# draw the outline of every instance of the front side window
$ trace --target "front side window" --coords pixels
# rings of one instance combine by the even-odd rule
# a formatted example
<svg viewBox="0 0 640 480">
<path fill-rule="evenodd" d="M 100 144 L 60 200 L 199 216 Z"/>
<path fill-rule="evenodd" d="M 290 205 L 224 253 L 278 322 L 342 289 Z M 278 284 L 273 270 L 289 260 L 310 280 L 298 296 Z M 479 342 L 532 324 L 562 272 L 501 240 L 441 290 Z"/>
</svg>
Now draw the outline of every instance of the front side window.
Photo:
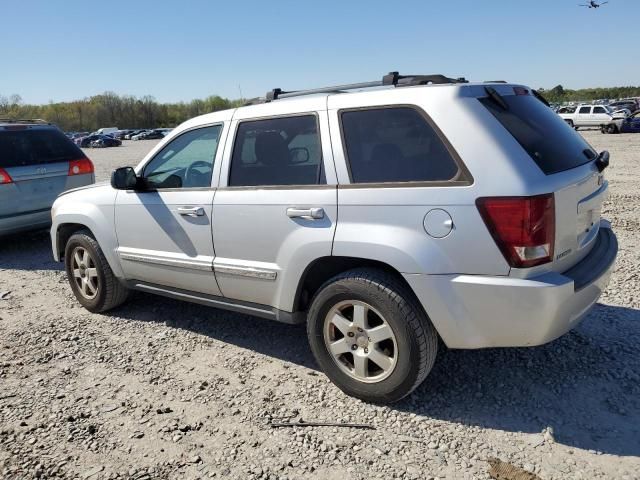
<svg viewBox="0 0 640 480">
<path fill-rule="evenodd" d="M 302 115 L 291 117 L 282 117 L 270 119 L 243 122 L 239 124 L 234 145 L 229 178 L 229 186 L 267 186 L 290 185 L 313 185 L 326 183 L 323 172 L 321 146 L 316 115 Z"/>
<path fill-rule="evenodd" d="M 604 114 L 608 112 L 602 107 L 595 107 L 593 113 L 600 114 Z"/>
<path fill-rule="evenodd" d="M 590 114 L 591 110 L 591 107 L 581 107 L 579 110 L 579 114 Z"/>
<path fill-rule="evenodd" d="M 408 107 L 394 107 L 347 111 L 341 112 L 342 131 L 346 153 L 353 183 L 415 182 L 455 180 L 459 175 L 460 169 L 443 142 L 434 129 L 416 109 Z"/>
<path fill-rule="evenodd" d="M 162 149 L 145 167 L 143 175 L 147 187 L 151 189 L 168 188 L 195 188 L 210 187 L 215 156 L 222 126 L 218 125 L 189 131 L 175 138 Z"/>
</svg>

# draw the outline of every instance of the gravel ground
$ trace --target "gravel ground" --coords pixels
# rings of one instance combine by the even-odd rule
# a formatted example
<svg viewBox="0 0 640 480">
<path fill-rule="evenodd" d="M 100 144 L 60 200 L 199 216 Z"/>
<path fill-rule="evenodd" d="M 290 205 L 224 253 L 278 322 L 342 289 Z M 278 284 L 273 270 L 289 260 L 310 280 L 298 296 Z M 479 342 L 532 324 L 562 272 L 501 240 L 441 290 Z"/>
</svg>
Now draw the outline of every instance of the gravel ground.
<svg viewBox="0 0 640 480">
<path fill-rule="evenodd" d="M 0 240 L 0 292 L 11 291 L 0 302 L 0 470 L 2 478 L 154 479 L 213 478 L 252 479 L 489 478 L 487 458 L 496 457 L 537 474 L 541 479 L 640 479 L 640 257 L 640 135 L 605 135 L 589 131 L 583 133 L 597 149 L 609 149 L 613 163 L 607 171 L 612 193 L 603 215 L 611 220 L 620 240 L 620 255 L 608 291 L 587 319 L 575 330 L 546 347 L 442 352 L 428 380 L 409 398 L 392 406 L 373 406 L 345 396 L 318 371 L 307 345 L 304 327 L 286 325 L 137 293 L 126 305 L 107 315 L 91 314 L 78 306 L 59 264 L 53 262 L 46 231 Z M 105 180 L 114 167 L 137 163 L 155 142 L 127 142 L 120 148 L 87 151 L 96 166 L 98 180 Z M 369 423 L 372 430 L 326 427 L 269 428 L 270 419 L 297 419 Z"/>
</svg>

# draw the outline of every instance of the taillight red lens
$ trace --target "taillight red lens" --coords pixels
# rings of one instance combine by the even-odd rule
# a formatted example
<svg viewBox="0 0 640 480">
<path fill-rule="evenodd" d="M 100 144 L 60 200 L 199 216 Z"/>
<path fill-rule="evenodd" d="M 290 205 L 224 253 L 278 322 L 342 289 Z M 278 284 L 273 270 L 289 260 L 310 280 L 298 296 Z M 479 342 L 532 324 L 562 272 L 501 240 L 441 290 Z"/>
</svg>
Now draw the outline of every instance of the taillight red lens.
<svg viewBox="0 0 640 480">
<path fill-rule="evenodd" d="M 0 168 L 0 185 L 13 183 L 13 181 L 11 177 L 4 169 Z"/>
<path fill-rule="evenodd" d="M 68 176 L 78 175 L 85 174 L 94 173 L 94 167 L 92 163 L 87 157 L 83 159 L 69 161 L 69 165 Z"/>
<path fill-rule="evenodd" d="M 553 259 L 555 233 L 555 210 L 553 193 L 529 197 L 486 197 L 477 199 L 476 204 L 484 221 L 492 236 L 511 267 L 525 268 L 549 262 Z"/>
</svg>

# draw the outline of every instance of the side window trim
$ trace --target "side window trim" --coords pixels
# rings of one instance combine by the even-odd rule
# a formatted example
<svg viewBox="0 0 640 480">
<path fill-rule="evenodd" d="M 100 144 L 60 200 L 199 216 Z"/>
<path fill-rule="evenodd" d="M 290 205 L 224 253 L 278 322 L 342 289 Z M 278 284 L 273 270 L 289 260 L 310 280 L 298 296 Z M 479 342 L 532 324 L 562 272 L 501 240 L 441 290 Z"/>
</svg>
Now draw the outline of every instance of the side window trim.
<svg viewBox="0 0 640 480">
<path fill-rule="evenodd" d="M 317 111 L 307 111 L 305 112 L 288 113 L 282 114 L 238 119 L 234 118 L 233 132 L 229 132 L 228 137 L 234 137 L 228 143 L 229 149 L 225 156 L 226 160 L 226 186 L 220 188 L 238 190 L 267 189 L 273 190 L 282 189 L 316 188 L 335 188 L 335 185 L 328 185 L 326 182 L 325 165 L 324 166 L 325 158 L 324 151 L 322 147 L 322 135 L 320 119 Z M 300 117 L 313 116 L 316 123 L 316 129 L 320 153 L 318 173 L 318 179 L 316 184 L 302 184 L 292 185 L 286 184 L 276 185 L 270 184 L 264 185 L 238 186 L 230 185 L 233 166 L 233 159 L 240 128 L 243 123 Z M 324 177 L 325 183 L 318 183 Z"/>
<path fill-rule="evenodd" d="M 228 133 L 228 121 L 219 121 L 214 123 L 199 125 L 190 128 L 181 132 L 164 145 L 139 168 L 139 175 L 144 179 L 147 167 L 160 155 L 167 146 L 182 136 L 197 130 L 220 126 L 220 132 L 218 138 L 218 142 L 213 157 L 211 182 L 208 187 L 190 187 L 168 188 L 150 188 L 144 191 L 152 192 L 161 191 L 198 191 L 216 189 L 213 183 L 216 178 L 216 172 L 219 172 L 219 168 L 217 167 L 221 160 L 221 155 L 225 145 L 226 137 Z"/>
<path fill-rule="evenodd" d="M 468 186 L 473 184 L 474 180 L 470 172 L 454 148 L 440 129 L 426 112 L 420 106 L 413 104 L 406 104 L 392 104 L 361 107 L 345 108 L 339 109 L 336 113 L 338 118 L 340 141 L 343 151 L 344 159 L 348 174 L 349 180 L 349 184 L 341 184 L 338 188 L 390 188 L 460 186 Z M 401 182 L 364 182 L 358 183 L 354 182 L 350 161 L 348 157 L 348 153 L 342 118 L 342 114 L 348 112 L 369 111 L 374 110 L 393 109 L 395 108 L 410 108 L 414 110 L 424 119 L 427 124 L 434 132 L 452 158 L 458 168 L 458 172 L 452 179 L 431 181 L 427 180 L 421 180 Z"/>
</svg>

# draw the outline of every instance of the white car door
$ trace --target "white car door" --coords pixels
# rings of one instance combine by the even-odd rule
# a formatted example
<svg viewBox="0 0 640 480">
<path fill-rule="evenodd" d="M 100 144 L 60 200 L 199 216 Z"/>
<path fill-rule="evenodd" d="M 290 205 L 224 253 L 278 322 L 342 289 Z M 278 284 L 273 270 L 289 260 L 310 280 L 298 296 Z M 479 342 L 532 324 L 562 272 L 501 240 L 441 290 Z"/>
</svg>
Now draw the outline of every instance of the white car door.
<svg viewBox="0 0 640 480">
<path fill-rule="evenodd" d="M 590 106 L 583 106 L 578 109 L 577 114 L 575 126 L 588 126 L 592 125 L 591 113 L 592 107 Z"/>
<path fill-rule="evenodd" d="M 115 208 L 115 219 L 118 242 L 118 253 L 126 278 L 135 281 L 213 295 L 221 295 L 212 268 L 214 253 L 211 220 L 212 205 L 215 191 L 212 185 L 214 163 L 224 128 L 222 122 L 188 130 L 177 136 L 156 153 L 138 173 L 140 189 L 118 192 Z"/>
<path fill-rule="evenodd" d="M 226 145 L 219 187 L 214 200 L 213 215 L 215 222 L 213 234 L 217 254 L 214 262 L 216 277 L 224 297 L 269 306 L 291 313 L 298 283 L 306 267 L 319 257 L 330 256 L 337 217 L 337 187 L 329 136 L 325 96 L 295 102 L 279 101 L 238 110 L 233 120 L 229 137 L 235 141 Z"/>
</svg>

